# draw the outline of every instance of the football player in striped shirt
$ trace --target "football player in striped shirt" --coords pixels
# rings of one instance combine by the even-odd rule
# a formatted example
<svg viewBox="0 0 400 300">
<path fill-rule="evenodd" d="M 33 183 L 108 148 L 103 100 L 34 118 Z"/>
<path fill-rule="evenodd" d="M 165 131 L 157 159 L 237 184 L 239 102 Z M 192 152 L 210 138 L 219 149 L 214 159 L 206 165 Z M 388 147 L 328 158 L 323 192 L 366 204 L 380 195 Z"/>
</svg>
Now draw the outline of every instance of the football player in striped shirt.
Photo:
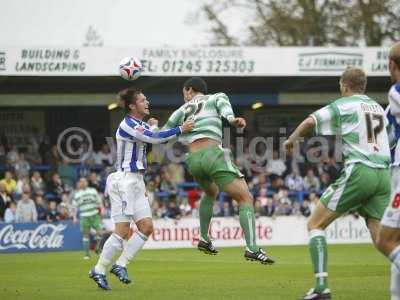
<svg viewBox="0 0 400 300">
<path fill-rule="evenodd" d="M 302 137 L 314 132 L 318 135 L 334 135 L 341 140 L 344 165 L 341 175 L 322 195 L 320 201 L 308 221 L 309 241 L 309 247 L 316 281 L 315 286 L 301 299 L 305 300 L 320 299 L 331 299 L 331 293 L 328 287 L 327 254 L 327 243 L 325 235 L 325 230 L 335 219 L 351 210 L 355 210 L 365 218 L 374 243 L 376 242 L 382 216 L 389 200 L 390 192 L 390 176 L 389 172 L 390 154 L 388 136 L 385 128 L 387 123 L 383 108 L 374 100 L 364 94 L 366 89 L 367 79 L 363 70 L 353 67 L 349 67 L 343 73 L 340 80 L 340 89 L 342 97 L 313 113 L 300 124 L 284 144 L 286 150 L 291 151 L 295 143 Z"/>
<path fill-rule="evenodd" d="M 391 288 L 390 286 L 392 300 L 400 300 L 400 141 L 399 143 L 400 135 L 400 42 L 396 42 L 391 48 L 389 54 L 389 68 L 391 79 L 394 83 L 390 89 L 388 96 L 389 104 L 386 111 L 389 124 L 389 129 L 391 140 L 392 150 L 391 177 L 391 195 L 389 204 L 382 219 L 381 224 L 378 241 L 378 249 L 389 258 L 392 263 L 391 270 Z"/>
<path fill-rule="evenodd" d="M 182 124 L 171 129 L 159 131 L 153 131 L 143 119 L 149 115 L 149 102 L 146 97 L 140 90 L 130 88 L 120 92 L 120 97 L 123 101 L 127 114 L 121 122 L 116 132 L 117 148 L 117 154 L 116 171 L 108 176 L 106 186 L 106 192 L 109 196 L 111 205 L 111 216 L 115 224 L 115 229 L 105 243 L 97 264 L 88 275 L 96 282 L 99 287 L 105 290 L 110 289 L 105 275 L 108 268 L 112 263 L 116 254 L 122 250 L 120 257 L 112 266 L 110 272 L 116 276 L 123 284 L 129 284 L 131 280 L 128 275 L 126 266 L 142 248 L 153 231 L 152 213 L 146 191 L 143 175 L 147 167 L 146 156 L 146 143 L 156 144 L 165 142 L 193 129 L 194 121 L 187 121 Z M 138 230 L 133 236 L 129 238 L 130 222 L 135 222 Z"/>
<path fill-rule="evenodd" d="M 200 237 L 198 245 L 198 249 L 208 254 L 217 254 L 218 252 L 213 245 L 208 234 L 213 211 L 213 205 L 218 195 L 219 191 L 223 191 L 238 202 L 240 206 L 239 212 L 240 224 L 245 236 L 246 246 L 244 256 L 247 260 L 258 261 L 264 264 L 271 264 L 275 261 L 263 251 L 256 242 L 255 218 L 252 197 L 244 177 L 234 163 L 230 150 L 222 148 L 222 132 L 223 128 L 222 119 L 227 120 L 230 125 L 239 128 L 245 128 L 247 122 L 243 118 L 235 117 L 228 97 L 225 93 L 207 94 L 207 86 L 205 81 L 198 77 L 192 77 L 185 82 L 183 88 L 183 95 L 185 103 L 171 115 L 164 128 L 172 128 L 178 126 L 188 120 L 193 120 L 196 124 L 192 131 L 181 135 L 179 140 L 188 145 L 189 151 L 186 162 L 189 171 L 200 186 L 204 191 L 204 195 L 201 199 L 199 208 L 200 226 Z"/>
</svg>

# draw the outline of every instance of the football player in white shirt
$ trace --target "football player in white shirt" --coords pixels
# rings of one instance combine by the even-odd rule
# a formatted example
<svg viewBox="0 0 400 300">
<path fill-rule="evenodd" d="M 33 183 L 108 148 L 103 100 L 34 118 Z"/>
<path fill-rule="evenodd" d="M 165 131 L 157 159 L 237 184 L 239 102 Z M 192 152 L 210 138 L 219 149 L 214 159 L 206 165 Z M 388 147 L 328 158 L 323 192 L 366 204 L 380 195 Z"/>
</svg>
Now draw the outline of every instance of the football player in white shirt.
<svg viewBox="0 0 400 300">
<path fill-rule="evenodd" d="M 116 132 L 117 146 L 117 156 L 116 171 L 108 176 L 106 186 L 106 193 L 110 196 L 111 208 L 111 216 L 115 224 L 115 229 L 105 243 L 97 264 L 89 273 L 89 277 L 93 279 L 99 287 L 105 290 L 110 290 L 105 273 L 112 263 L 116 254 L 122 250 L 121 255 L 111 268 L 110 272 L 116 276 L 123 283 L 128 284 L 132 281 L 129 279 L 126 266 L 142 248 L 153 231 L 152 215 L 143 178 L 143 174 L 147 167 L 146 154 L 146 143 L 156 144 L 165 142 L 174 138 L 181 134 L 192 130 L 195 123 L 191 120 L 184 122 L 181 126 L 166 130 L 158 131 L 153 131 L 143 118 L 149 115 L 149 102 L 140 90 L 130 88 L 121 92 L 119 97 L 123 100 L 127 114 L 121 122 Z M 130 225 L 133 220 L 139 230 L 129 238 Z"/>
<path fill-rule="evenodd" d="M 391 167 L 391 196 L 389 204 L 381 221 L 381 226 L 378 238 L 377 246 L 382 253 L 389 258 L 392 263 L 391 272 L 391 300 L 400 300 L 400 144 L 399 140 L 400 136 L 400 42 L 396 42 L 391 48 L 389 54 L 389 68 L 391 79 L 393 83 L 388 95 L 389 105 L 386 111 L 389 124 L 389 135 L 391 139 L 392 162 Z"/>
</svg>

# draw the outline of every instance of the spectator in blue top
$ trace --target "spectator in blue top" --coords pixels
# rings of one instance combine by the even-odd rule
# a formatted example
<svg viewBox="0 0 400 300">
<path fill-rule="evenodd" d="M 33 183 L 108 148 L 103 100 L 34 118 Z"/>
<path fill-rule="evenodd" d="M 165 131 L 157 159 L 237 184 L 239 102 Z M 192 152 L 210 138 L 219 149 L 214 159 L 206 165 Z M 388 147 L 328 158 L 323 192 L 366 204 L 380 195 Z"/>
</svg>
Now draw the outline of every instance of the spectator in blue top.
<svg viewBox="0 0 400 300">
<path fill-rule="evenodd" d="M 68 159 L 64 158 L 62 159 L 62 163 L 58 168 L 58 175 L 59 173 L 61 179 L 64 183 L 66 185 L 71 188 L 73 188 L 77 179 L 77 169 L 70 165 Z"/>
</svg>

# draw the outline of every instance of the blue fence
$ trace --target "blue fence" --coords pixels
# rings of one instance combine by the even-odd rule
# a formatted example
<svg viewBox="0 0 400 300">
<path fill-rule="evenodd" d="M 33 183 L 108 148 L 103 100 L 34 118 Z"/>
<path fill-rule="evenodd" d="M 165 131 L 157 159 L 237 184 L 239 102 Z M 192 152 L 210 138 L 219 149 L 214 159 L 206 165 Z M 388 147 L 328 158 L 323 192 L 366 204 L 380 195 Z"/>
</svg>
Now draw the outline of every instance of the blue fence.
<svg viewBox="0 0 400 300">
<path fill-rule="evenodd" d="M 46 223 L 48 222 L 26 223 L 0 223 L 0 253 L 31 252 L 65 251 L 70 250 L 78 250 L 82 249 L 82 236 L 79 224 L 75 224 L 71 221 L 64 221 L 66 222 Z"/>
</svg>

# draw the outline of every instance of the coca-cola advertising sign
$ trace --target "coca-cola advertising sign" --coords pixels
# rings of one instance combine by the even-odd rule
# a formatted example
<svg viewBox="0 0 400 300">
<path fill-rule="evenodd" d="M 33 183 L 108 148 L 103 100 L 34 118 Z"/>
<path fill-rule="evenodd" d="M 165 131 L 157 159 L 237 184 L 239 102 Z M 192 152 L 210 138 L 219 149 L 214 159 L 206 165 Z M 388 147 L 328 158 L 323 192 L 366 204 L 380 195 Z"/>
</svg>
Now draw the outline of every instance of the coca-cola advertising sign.
<svg viewBox="0 0 400 300">
<path fill-rule="evenodd" d="M 12 224 L 0 224 L 0 252 L 36 252 L 53 251 L 76 250 L 81 249 L 81 242 L 82 238 L 79 225 L 71 222 L 61 222 L 53 223 L 40 222 L 36 223 Z"/>
</svg>

